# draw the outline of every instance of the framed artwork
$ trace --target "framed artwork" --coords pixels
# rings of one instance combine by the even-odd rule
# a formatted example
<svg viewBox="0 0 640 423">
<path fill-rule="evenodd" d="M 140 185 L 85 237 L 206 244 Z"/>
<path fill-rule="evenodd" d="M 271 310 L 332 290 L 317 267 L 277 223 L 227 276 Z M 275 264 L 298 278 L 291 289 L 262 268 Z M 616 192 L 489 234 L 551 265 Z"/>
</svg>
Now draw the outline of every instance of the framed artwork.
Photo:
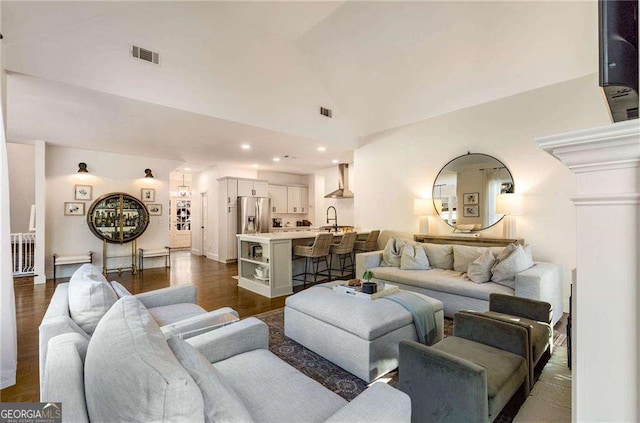
<svg viewBox="0 0 640 423">
<path fill-rule="evenodd" d="M 141 198 L 143 202 L 154 202 L 155 200 L 155 189 L 151 188 L 142 188 L 141 191 Z"/>
<path fill-rule="evenodd" d="M 463 217 L 479 217 L 479 205 L 464 205 L 463 208 Z"/>
<path fill-rule="evenodd" d="M 77 200 L 85 201 L 92 200 L 92 186 L 90 185 L 77 185 L 76 183 L 74 190 L 74 199 Z"/>
<path fill-rule="evenodd" d="M 464 205 L 471 204 L 469 205 L 479 204 L 479 193 L 475 192 L 477 193 L 464 193 L 463 196 L 463 203 Z"/>
<path fill-rule="evenodd" d="M 65 216 L 84 216 L 85 214 L 85 203 L 83 202 L 66 202 L 64 203 L 65 211 Z"/>
<path fill-rule="evenodd" d="M 149 204 L 147 207 L 149 211 L 149 215 L 152 216 L 161 216 L 162 214 L 162 205 L 160 204 Z"/>
</svg>

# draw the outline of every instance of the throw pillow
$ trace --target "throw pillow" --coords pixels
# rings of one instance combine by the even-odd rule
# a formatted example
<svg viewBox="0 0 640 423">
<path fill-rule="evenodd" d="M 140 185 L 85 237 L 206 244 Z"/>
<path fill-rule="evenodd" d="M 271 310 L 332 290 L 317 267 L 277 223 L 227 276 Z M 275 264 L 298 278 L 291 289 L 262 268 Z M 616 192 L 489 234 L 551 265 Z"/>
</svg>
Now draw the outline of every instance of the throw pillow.
<svg viewBox="0 0 640 423">
<path fill-rule="evenodd" d="M 116 281 L 110 281 L 111 285 L 114 290 L 119 298 L 122 298 L 126 296 L 132 296 L 132 295 L 123 285 Z"/>
<path fill-rule="evenodd" d="M 495 263 L 495 259 L 491 251 L 487 250 L 482 253 L 480 257 L 479 257 L 468 265 L 467 276 L 469 279 L 475 283 L 485 283 L 490 281 L 492 276 L 491 270 L 494 263 Z"/>
<path fill-rule="evenodd" d="M 470 263 L 471 263 L 480 257 L 484 252 L 488 250 L 486 247 L 480 247 L 460 245 L 453 245 L 453 270 L 464 273 L 467 272 Z"/>
<path fill-rule="evenodd" d="M 513 243 L 512 243 L 507 246 L 497 255 L 496 256 L 496 261 L 499 262 L 505 259 L 514 252 L 517 247 L 517 245 Z"/>
<path fill-rule="evenodd" d="M 89 273 L 88 271 L 74 274 L 70 280 L 68 289 L 69 307 L 70 314 L 75 323 L 89 335 L 93 333 L 98 323 L 103 316 L 119 298 L 114 290 L 101 273 Z"/>
<path fill-rule="evenodd" d="M 225 423 L 240 422 L 253 422 L 252 417 L 236 393 L 231 387 L 226 386 L 218 370 L 213 367 L 199 351 L 182 339 L 172 336 L 168 341 L 169 346 L 180 363 L 194 380 L 200 389 L 203 397 L 205 422 L 221 422 Z"/>
<path fill-rule="evenodd" d="M 513 289 L 515 288 L 515 275 L 530 268 L 534 265 L 532 258 L 525 250 L 522 246 L 517 246 L 513 252 L 507 257 L 492 267 L 492 281 L 509 287 Z"/>
<path fill-rule="evenodd" d="M 401 239 L 391 237 L 387 243 L 383 252 L 381 267 L 399 267 L 401 263 L 401 255 L 405 242 Z"/>
<path fill-rule="evenodd" d="M 430 268 L 428 259 L 425 252 L 423 248 L 420 244 L 412 243 L 406 243 L 402 250 L 400 268 L 403 270 L 427 270 Z"/>
<path fill-rule="evenodd" d="M 454 261 L 453 254 L 453 246 L 445 244 L 437 244 L 426 243 L 422 244 L 429 261 L 431 268 L 437 268 L 447 270 L 453 270 L 453 265 Z"/>
</svg>

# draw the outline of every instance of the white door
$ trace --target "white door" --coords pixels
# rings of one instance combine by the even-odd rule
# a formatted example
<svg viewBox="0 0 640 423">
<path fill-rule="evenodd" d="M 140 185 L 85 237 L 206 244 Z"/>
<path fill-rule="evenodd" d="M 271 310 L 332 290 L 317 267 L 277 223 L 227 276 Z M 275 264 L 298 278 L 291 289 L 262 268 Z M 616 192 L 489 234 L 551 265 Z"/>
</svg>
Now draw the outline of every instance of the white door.
<svg viewBox="0 0 640 423">
<path fill-rule="evenodd" d="M 245 197 L 250 197 L 254 196 L 254 189 L 253 185 L 254 185 L 252 181 L 247 181 L 239 180 L 238 183 L 238 187 L 237 196 L 242 197 L 247 196 Z"/>
<path fill-rule="evenodd" d="M 300 204 L 301 208 L 300 212 L 303 213 L 309 213 L 309 189 L 306 187 L 302 187 L 301 190 L 301 200 Z"/>
<path fill-rule="evenodd" d="M 254 182 L 253 184 L 254 196 L 259 197 L 268 197 L 268 183 L 264 182 Z"/>
<path fill-rule="evenodd" d="M 228 260 L 237 259 L 237 240 L 236 236 L 237 232 L 237 207 L 227 207 L 227 248 L 226 259 Z"/>
<path fill-rule="evenodd" d="M 287 201 L 288 191 L 286 186 L 270 185 L 269 188 L 269 196 L 271 197 L 272 213 L 287 213 Z"/>
<path fill-rule="evenodd" d="M 300 213 L 300 209 L 301 193 L 300 187 L 288 187 L 287 206 L 288 213 Z"/>
<path fill-rule="evenodd" d="M 207 233 L 208 225 L 208 199 L 207 192 L 203 192 L 201 195 L 201 254 L 206 255 L 208 248 L 208 231 Z"/>
<path fill-rule="evenodd" d="M 182 198 L 170 198 L 170 248 L 191 248 L 191 200 L 187 200 Z"/>
</svg>

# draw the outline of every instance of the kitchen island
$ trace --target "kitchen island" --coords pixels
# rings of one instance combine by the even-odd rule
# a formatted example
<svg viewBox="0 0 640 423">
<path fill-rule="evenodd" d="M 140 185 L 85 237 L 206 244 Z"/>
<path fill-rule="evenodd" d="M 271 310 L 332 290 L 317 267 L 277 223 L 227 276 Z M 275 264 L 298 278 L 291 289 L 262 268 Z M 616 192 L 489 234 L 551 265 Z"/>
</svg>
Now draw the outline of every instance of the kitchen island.
<svg viewBox="0 0 640 423">
<path fill-rule="evenodd" d="M 306 245 L 313 242 L 318 232 L 291 232 L 269 233 L 237 234 L 238 246 L 238 286 L 267 297 L 272 298 L 292 294 L 294 285 L 293 275 L 302 272 L 304 260 L 293 260 L 293 246 L 298 245 Z M 334 232 L 334 242 L 339 242 L 343 232 Z M 264 269 L 260 271 L 265 276 L 261 277 L 256 274 L 257 268 Z M 358 237 L 365 237 L 369 232 L 359 232 Z M 303 284 L 300 280 L 295 284 Z"/>
</svg>

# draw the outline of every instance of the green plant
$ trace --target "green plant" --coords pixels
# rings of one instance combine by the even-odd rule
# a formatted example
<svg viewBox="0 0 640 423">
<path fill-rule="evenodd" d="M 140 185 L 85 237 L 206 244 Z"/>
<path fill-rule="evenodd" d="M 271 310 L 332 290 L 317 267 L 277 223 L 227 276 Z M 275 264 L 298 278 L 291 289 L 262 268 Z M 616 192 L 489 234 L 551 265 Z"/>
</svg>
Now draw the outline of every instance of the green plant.
<svg viewBox="0 0 640 423">
<path fill-rule="evenodd" d="M 370 281 L 374 276 L 372 271 L 368 270 L 367 270 L 363 273 L 362 277 L 365 281 L 366 282 L 370 282 Z"/>
</svg>

